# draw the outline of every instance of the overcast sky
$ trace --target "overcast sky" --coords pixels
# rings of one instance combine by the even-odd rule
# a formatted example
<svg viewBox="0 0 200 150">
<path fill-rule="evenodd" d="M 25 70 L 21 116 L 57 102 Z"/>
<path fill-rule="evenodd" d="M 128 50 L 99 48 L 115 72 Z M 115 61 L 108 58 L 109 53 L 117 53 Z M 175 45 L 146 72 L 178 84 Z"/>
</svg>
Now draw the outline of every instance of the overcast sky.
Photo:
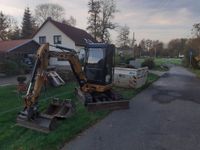
<svg viewBox="0 0 200 150">
<path fill-rule="evenodd" d="M 200 0 L 116 0 L 117 4 L 117 8 L 119 11 L 115 16 L 114 22 L 120 25 L 126 25 L 130 27 L 131 33 L 135 31 L 135 35 L 137 42 L 144 38 L 146 39 L 149 38 L 155 40 L 157 39 L 166 43 L 171 39 L 176 38 L 184 38 L 191 37 L 191 28 L 194 23 L 200 22 Z M 74 16 L 77 21 L 77 27 L 85 29 L 87 25 L 87 21 L 88 13 L 87 15 L 88 8 L 87 6 L 88 0 L 0 0 L 0 11 L 3 11 L 3 13 L 14 16 L 20 24 L 23 16 L 24 8 L 28 6 L 33 12 L 36 5 L 43 3 L 55 3 L 59 4 L 65 8 L 66 12 L 66 19 L 70 16 Z M 112 41 L 114 42 L 116 41 L 117 31 L 112 31 Z"/>
</svg>

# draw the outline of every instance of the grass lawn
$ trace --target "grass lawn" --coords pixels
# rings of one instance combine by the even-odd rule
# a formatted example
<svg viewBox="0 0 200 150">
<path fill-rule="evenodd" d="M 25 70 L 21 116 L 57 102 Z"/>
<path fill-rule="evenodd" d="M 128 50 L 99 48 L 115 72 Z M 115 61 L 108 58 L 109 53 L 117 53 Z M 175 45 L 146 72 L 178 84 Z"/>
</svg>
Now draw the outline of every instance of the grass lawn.
<svg viewBox="0 0 200 150">
<path fill-rule="evenodd" d="M 190 69 L 191 71 L 197 75 L 197 77 L 199 77 L 200 79 L 200 69 Z"/>
<path fill-rule="evenodd" d="M 94 113 L 87 112 L 83 105 L 75 98 L 74 91 L 76 84 L 72 82 L 64 86 L 55 89 L 51 88 L 46 92 L 42 92 L 40 98 L 40 105 L 42 109 L 50 102 L 50 97 L 69 98 L 75 101 L 76 105 L 76 112 L 71 118 L 64 120 L 59 121 L 58 129 L 47 134 L 42 133 L 34 131 L 21 127 L 15 126 L 17 113 L 22 109 L 22 104 L 23 102 L 21 98 L 22 95 L 18 95 L 15 91 L 16 87 L 12 86 L 0 87 L 0 102 L 1 100 L 0 107 L 0 149 L 5 150 L 15 149 L 16 150 L 42 150 L 46 149 L 51 150 L 60 149 L 64 145 L 66 141 L 68 141 L 74 137 L 79 133 L 107 115 L 109 111 L 96 112 Z M 158 79 L 158 76 L 149 73 L 147 84 L 141 88 L 136 90 L 130 89 L 115 88 L 119 90 L 126 99 L 129 99 L 133 97 L 143 89 L 150 85 L 154 81 Z"/>
<path fill-rule="evenodd" d="M 176 58 L 155 58 L 155 61 L 156 65 L 160 65 L 158 66 L 168 64 L 181 65 L 182 63 L 182 59 Z"/>
<path fill-rule="evenodd" d="M 169 68 L 165 66 L 170 65 L 181 65 L 182 63 L 182 59 L 176 58 L 154 58 L 155 66 L 156 67 L 151 70 L 164 71 L 168 71 L 169 69 Z M 144 59 L 143 60 L 144 62 Z"/>
</svg>

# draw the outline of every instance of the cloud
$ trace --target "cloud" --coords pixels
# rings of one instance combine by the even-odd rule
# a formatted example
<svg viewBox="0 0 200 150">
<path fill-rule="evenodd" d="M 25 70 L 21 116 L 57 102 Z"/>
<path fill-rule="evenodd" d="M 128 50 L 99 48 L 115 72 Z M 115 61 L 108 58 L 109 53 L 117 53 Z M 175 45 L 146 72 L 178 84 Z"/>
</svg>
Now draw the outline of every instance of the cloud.
<svg viewBox="0 0 200 150">
<path fill-rule="evenodd" d="M 6 12 L 6 14 L 14 16 L 20 16 L 23 12 L 23 10 L 17 7 L 10 6 L 1 4 L 0 6 L 0 10 L 3 10 L 1 11 Z"/>
<path fill-rule="evenodd" d="M 151 1 L 147 0 L 124 0 L 119 2 L 122 7 L 119 15 L 116 15 L 115 21 L 119 22 L 121 24 L 127 24 L 131 28 L 131 32 L 135 32 L 137 40 L 138 41 L 144 38 L 157 39 L 167 42 L 171 39 L 176 38 L 181 38 L 181 37 L 185 38 L 189 37 L 191 30 L 193 24 L 200 21 L 200 12 L 198 11 L 200 7 L 200 1 L 192 0 L 172 0 L 174 1 L 168 0 L 155 0 Z"/>
<path fill-rule="evenodd" d="M 117 4 L 117 7 L 119 11 L 115 16 L 114 22 L 120 25 L 126 25 L 130 27 L 131 31 L 136 33 L 137 42 L 138 41 L 144 38 L 157 39 L 161 40 L 166 42 L 173 38 L 182 37 L 189 37 L 191 29 L 193 24 L 200 21 L 200 10 L 199 12 L 200 5 L 200 1 L 196 0 L 134 0 L 116 0 Z M 55 3 L 59 4 L 65 8 L 66 12 L 66 18 L 72 15 L 76 18 L 77 22 L 77 27 L 85 29 L 87 25 L 88 9 L 87 5 L 89 0 L 74 0 L 70 1 L 62 0 L 34 0 L 30 1 L 26 0 L 0 0 L 0 9 L 5 13 L 13 16 L 17 18 L 20 24 L 23 16 L 24 8 L 28 6 L 34 11 L 35 6 L 42 3 Z M 115 41 L 117 34 L 116 30 L 111 32 L 113 41 Z"/>
</svg>

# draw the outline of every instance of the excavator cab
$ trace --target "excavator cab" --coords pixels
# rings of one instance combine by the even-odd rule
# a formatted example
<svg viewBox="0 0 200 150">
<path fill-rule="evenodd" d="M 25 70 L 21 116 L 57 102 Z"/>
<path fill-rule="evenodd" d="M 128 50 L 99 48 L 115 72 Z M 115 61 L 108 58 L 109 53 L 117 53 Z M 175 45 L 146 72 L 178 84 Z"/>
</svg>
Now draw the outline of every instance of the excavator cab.
<svg viewBox="0 0 200 150">
<path fill-rule="evenodd" d="M 76 94 L 81 101 L 83 101 L 88 111 L 109 110 L 123 109 L 127 109 L 129 106 L 129 101 L 124 100 L 122 96 L 115 92 L 112 88 L 113 79 L 114 73 L 114 62 L 115 46 L 111 44 L 103 43 L 88 43 L 85 48 L 86 52 L 86 56 L 85 60 L 84 71 L 85 77 L 86 75 L 87 82 L 86 86 L 81 89 L 83 90 L 81 90 L 77 88 L 76 90 Z"/>
<path fill-rule="evenodd" d="M 105 85 L 112 84 L 113 72 L 114 72 L 113 67 L 114 69 L 114 58 L 113 58 L 115 51 L 115 46 L 110 44 L 100 43 L 96 44 L 98 43 L 93 44 L 91 43 L 92 44 L 87 44 L 86 49 L 86 56 L 84 70 L 86 76 L 88 80 L 88 83 L 101 85 Z"/>
</svg>

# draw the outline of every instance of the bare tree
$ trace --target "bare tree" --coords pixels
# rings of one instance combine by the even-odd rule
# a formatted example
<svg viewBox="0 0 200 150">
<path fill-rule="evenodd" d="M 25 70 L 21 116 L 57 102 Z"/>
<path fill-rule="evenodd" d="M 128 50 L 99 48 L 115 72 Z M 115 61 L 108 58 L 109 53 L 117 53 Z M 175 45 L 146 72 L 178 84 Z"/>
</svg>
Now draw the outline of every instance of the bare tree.
<svg viewBox="0 0 200 150">
<path fill-rule="evenodd" d="M 38 24 L 39 25 L 40 25 L 49 17 L 50 17 L 54 20 L 58 21 L 62 21 L 64 17 L 65 13 L 65 9 L 61 6 L 57 4 L 49 3 L 45 3 L 47 4 L 41 4 L 36 6 L 35 11 L 35 17 Z"/>
<path fill-rule="evenodd" d="M 9 24 L 9 20 L 8 16 L 4 15 L 3 12 L 0 12 L 0 38 L 3 40 L 7 39 L 7 33 L 8 35 L 10 25 Z"/>
<path fill-rule="evenodd" d="M 199 38 L 200 36 L 200 23 L 197 23 L 193 25 L 192 33 L 195 37 Z"/>
<path fill-rule="evenodd" d="M 149 39 L 148 38 L 145 42 L 146 47 L 149 52 L 153 47 L 153 41 Z"/>
<path fill-rule="evenodd" d="M 180 54 L 178 53 L 183 54 L 183 51 L 187 41 L 187 39 L 171 39 L 173 40 L 169 41 L 168 46 L 168 51 L 170 56 L 173 57 L 177 57 L 177 56 Z"/>
<path fill-rule="evenodd" d="M 109 29 L 115 29 L 116 27 L 116 26 L 112 21 L 112 20 L 114 17 L 114 15 L 117 11 L 116 7 L 116 3 L 115 0 L 103 0 L 101 1 L 102 5 L 101 27 L 100 34 L 101 32 L 100 38 L 102 42 L 107 41 L 109 41 L 110 36 Z"/>
<path fill-rule="evenodd" d="M 19 29 L 17 25 L 17 23 L 15 19 L 13 17 L 3 14 L 4 13 L 0 11 L 0 39 L 3 40 L 11 39 L 11 37 L 14 33 L 17 28 Z M 18 32 L 19 34 L 21 33 L 19 32 Z M 19 38 L 19 35 L 18 36 Z"/>
<path fill-rule="evenodd" d="M 93 36 L 97 41 L 100 35 L 100 16 L 101 8 L 101 4 L 100 0 L 90 0 L 88 4 L 89 10 L 88 12 L 90 16 L 89 15 L 88 21 L 88 25 L 87 29 L 92 36 Z"/>
<path fill-rule="evenodd" d="M 117 42 L 119 47 L 124 47 L 122 48 L 126 47 L 129 47 L 130 45 L 130 38 L 129 40 L 130 28 L 126 25 L 121 27 L 120 26 L 119 35 L 117 37 Z"/>
<path fill-rule="evenodd" d="M 90 16 L 88 19 L 88 26 L 87 28 L 92 35 L 98 40 L 102 42 L 108 42 L 110 37 L 109 29 L 110 30 L 114 29 L 116 28 L 116 24 L 113 23 L 113 19 L 116 12 L 117 12 L 115 0 L 90 0 L 89 4 L 88 2 L 89 9 L 88 14 L 89 12 Z"/>
<path fill-rule="evenodd" d="M 153 41 L 149 39 L 145 39 L 141 40 L 139 45 L 140 45 L 142 51 L 142 55 L 150 55 L 151 50 L 152 52 L 153 46 Z"/>
<path fill-rule="evenodd" d="M 62 23 L 72 26 L 76 26 L 76 19 L 72 16 L 70 16 L 69 19 L 66 20 L 65 18 L 62 22 Z"/>
</svg>

